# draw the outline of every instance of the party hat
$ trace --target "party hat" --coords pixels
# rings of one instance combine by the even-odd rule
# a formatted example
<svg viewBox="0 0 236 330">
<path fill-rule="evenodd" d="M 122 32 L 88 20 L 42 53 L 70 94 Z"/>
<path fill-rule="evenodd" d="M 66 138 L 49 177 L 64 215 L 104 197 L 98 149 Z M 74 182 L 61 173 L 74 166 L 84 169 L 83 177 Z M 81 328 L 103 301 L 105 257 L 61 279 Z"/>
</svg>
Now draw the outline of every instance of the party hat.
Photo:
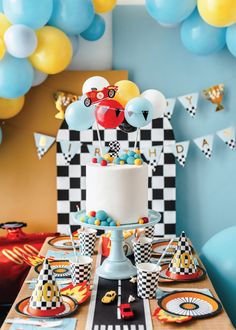
<svg viewBox="0 0 236 330">
<path fill-rule="evenodd" d="M 182 232 L 181 236 L 179 238 L 178 244 L 177 244 L 173 258 L 170 263 L 168 268 L 166 272 L 166 275 L 172 279 L 180 280 L 184 280 L 191 279 L 198 277 L 198 271 L 196 266 L 194 262 L 194 258 L 192 254 L 191 248 L 188 242 L 188 240 L 185 234 L 185 232 Z"/>
<path fill-rule="evenodd" d="M 28 310 L 31 315 L 40 317 L 44 316 L 49 317 L 47 316 L 52 316 L 52 317 L 64 312 L 65 308 L 53 272 L 47 259 L 45 259 L 41 270 L 38 279 L 37 283 L 30 299 Z"/>
</svg>

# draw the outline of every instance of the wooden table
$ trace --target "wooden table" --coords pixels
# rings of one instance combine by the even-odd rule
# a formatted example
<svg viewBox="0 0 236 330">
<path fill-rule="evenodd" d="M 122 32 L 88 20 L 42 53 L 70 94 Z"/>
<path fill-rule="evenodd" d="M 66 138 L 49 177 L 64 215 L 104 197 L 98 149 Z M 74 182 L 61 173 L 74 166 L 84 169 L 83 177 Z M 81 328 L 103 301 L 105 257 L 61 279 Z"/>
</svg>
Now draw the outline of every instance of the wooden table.
<svg viewBox="0 0 236 330">
<path fill-rule="evenodd" d="M 199 320 L 195 320 L 191 322 L 180 324 L 161 323 L 157 320 L 153 318 L 153 328 L 160 330 L 176 329 L 211 330 L 223 330 L 234 329 L 225 311 L 223 311 L 218 315 L 211 318 Z M 29 290 L 28 285 L 26 282 L 38 276 L 33 267 L 32 267 L 12 307 L 7 316 L 7 318 L 12 318 L 21 316 L 15 311 L 15 304 L 24 298 L 32 294 L 32 290 Z M 170 284 L 163 286 L 159 286 L 163 289 L 168 288 L 168 289 L 189 288 L 207 288 L 211 290 L 215 297 L 217 297 L 217 295 L 208 276 L 204 280 L 197 282 L 188 283 Z M 85 329 L 86 325 L 88 308 L 89 304 L 89 300 L 81 305 L 77 313 L 72 316 L 78 318 L 77 330 L 81 330 Z M 40 252 L 40 255 L 46 255 L 47 249 L 53 250 L 57 250 L 47 244 L 47 241 L 51 238 L 47 238 Z M 152 313 L 153 313 L 157 306 L 156 300 L 151 300 L 150 305 Z M 6 330 L 10 328 L 10 325 L 4 323 L 1 329 Z M 93 271 L 93 275 L 95 269 L 96 253 L 94 258 Z"/>
</svg>

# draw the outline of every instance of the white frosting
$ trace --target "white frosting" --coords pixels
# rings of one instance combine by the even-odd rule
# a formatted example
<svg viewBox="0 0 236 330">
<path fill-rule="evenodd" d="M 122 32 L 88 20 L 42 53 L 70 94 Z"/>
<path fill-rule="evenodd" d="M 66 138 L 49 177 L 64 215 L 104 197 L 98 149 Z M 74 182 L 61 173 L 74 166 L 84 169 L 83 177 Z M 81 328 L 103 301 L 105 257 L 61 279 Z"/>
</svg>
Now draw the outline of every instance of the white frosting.
<svg viewBox="0 0 236 330">
<path fill-rule="evenodd" d="M 103 210 L 107 212 L 115 221 L 119 221 L 121 224 L 136 223 L 140 217 L 148 217 L 148 167 L 145 163 L 139 166 L 133 165 L 117 165 L 111 164 L 107 166 L 102 166 L 98 164 L 89 164 L 86 168 L 86 212 L 93 211 Z"/>
</svg>

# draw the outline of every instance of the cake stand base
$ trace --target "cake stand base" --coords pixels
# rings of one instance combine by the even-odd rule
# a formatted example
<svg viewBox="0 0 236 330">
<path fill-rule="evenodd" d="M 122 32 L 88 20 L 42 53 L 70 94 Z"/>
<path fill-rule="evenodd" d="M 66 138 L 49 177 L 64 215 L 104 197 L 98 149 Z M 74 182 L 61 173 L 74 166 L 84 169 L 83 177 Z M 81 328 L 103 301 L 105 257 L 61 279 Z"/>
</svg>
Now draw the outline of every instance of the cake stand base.
<svg viewBox="0 0 236 330">
<path fill-rule="evenodd" d="M 101 266 L 96 269 L 97 275 L 105 279 L 114 280 L 129 279 L 137 274 L 136 268 L 129 259 L 125 256 L 123 248 L 123 231 L 126 230 L 136 229 L 141 227 L 143 228 L 147 227 L 152 226 L 159 222 L 161 218 L 161 216 L 158 212 L 151 210 L 148 211 L 149 222 L 144 224 L 131 224 L 123 225 L 115 227 L 103 226 L 98 226 L 85 223 L 80 221 L 80 218 L 86 214 L 85 211 L 80 211 L 76 213 L 74 217 L 77 223 L 83 227 L 87 227 L 96 229 L 107 230 L 111 230 L 111 244 L 110 253 L 108 257 L 104 260 Z"/>
</svg>

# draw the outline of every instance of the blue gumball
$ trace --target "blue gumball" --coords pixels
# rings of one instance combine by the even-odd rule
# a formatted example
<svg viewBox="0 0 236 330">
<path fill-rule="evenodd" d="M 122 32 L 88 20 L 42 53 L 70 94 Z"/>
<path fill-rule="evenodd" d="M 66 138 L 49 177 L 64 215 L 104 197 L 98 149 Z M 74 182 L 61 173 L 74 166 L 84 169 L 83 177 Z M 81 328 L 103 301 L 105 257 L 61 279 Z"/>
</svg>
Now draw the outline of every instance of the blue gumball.
<svg viewBox="0 0 236 330">
<path fill-rule="evenodd" d="M 100 15 L 96 14 L 91 24 L 81 35 L 83 38 L 89 41 L 95 41 L 101 38 L 103 35 L 105 31 L 105 22 L 104 18 Z"/>
<path fill-rule="evenodd" d="M 100 210 L 96 212 L 96 218 L 101 221 L 106 221 L 106 220 L 108 216 L 106 212 L 102 210 Z"/>
<path fill-rule="evenodd" d="M 130 157 L 127 158 L 127 164 L 132 165 L 134 165 L 135 159 L 135 158 L 130 156 Z"/>
<path fill-rule="evenodd" d="M 94 9 L 93 5 L 92 0 L 54 0 L 53 5 L 54 3 L 52 15 L 49 21 L 49 25 L 56 27 L 68 34 L 78 35 L 87 29 L 91 24 L 94 18 Z"/>
<path fill-rule="evenodd" d="M 89 218 L 87 223 L 93 225 L 94 225 L 96 218 L 95 217 L 91 217 Z"/>
<path fill-rule="evenodd" d="M 132 99 L 126 104 L 125 111 L 125 118 L 128 123 L 132 126 L 138 128 L 143 127 L 149 124 L 153 118 L 154 111 L 153 106 L 150 101 L 142 97 L 137 97 Z"/>
<path fill-rule="evenodd" d="M 7 53 L 0 62 L 0 97 L 5 98 L 17 98 L 27 93 L 31 87 L 33 83 L 34 75 L 34 71 L 32 66 L 30 62 L 26 59 L 21 59 L 13 57 Z"/>
<path fill-rule="evenodd" d="M 113 162 L 117 165 L 119 165 L 121 160 L 121 159 L 122 158 L 118 157 L 114 159 L 116 160 Z"/>
<path fill-rule="evenodd" d="M 38 29 L 44 26 L 48 21 L 52 13 L 53 5 L 53 0 L 36 0 L 38 1 L 32 0 L 3 0 L 3 7 L 4 13 L 12 24 L 21 24 L 25 25 L 34 29 Z"/>
<path fill-rule="evenodd" d="M 120 160 L 124 160 L 126 162 L 128 158 L 129 157 L 127 153 L 120 155 Z"/>
<path fill-rule="evenodd" d="M 0 146 L 2 142 L 2 138 L 3 136 L 1 126 L 0 129 Z"/>
<path fill-rule="evenodd" d="M 95 106 L 93 105 L 89 107 L 86 107 L 83 102 L 83 101 L 79 100 L 71 104 L 67 109 L 65 113 L 65 119 L 68 125 L 70 130 L 80 131 L 89 129 L 93 124 L 95 121 Z"/>
<path fill-rule="evenodd" d="M 226 35 L 226 43 L 229 50 L 232 55 L 236 57 L 236 24 L 233 25 L 227 28 Z"/>
<path fill-rule="evenodd" d="M 146 0 L 146 7 L 149 14 L 156 20 L 160 23 L 164 25 L 171 25 L 180 23 L 184 20 L 192 13 L 195 8 L 197 4 L 197 0 L 180 0 L 182 1 L 176 0 Z"/>
<path fill-rule="evenodd" d="M 193 14 L 182 23 L 181 30 L 181 38 L 182 42 L 186 49 L 195 54 L 200 55 L 207 55 L 218 52 L 220 50 L 225 46 L 226 40 L 226 28 L 218 28 L 207 24 L 200 16 L 196 8 Z"/>
</svg>

